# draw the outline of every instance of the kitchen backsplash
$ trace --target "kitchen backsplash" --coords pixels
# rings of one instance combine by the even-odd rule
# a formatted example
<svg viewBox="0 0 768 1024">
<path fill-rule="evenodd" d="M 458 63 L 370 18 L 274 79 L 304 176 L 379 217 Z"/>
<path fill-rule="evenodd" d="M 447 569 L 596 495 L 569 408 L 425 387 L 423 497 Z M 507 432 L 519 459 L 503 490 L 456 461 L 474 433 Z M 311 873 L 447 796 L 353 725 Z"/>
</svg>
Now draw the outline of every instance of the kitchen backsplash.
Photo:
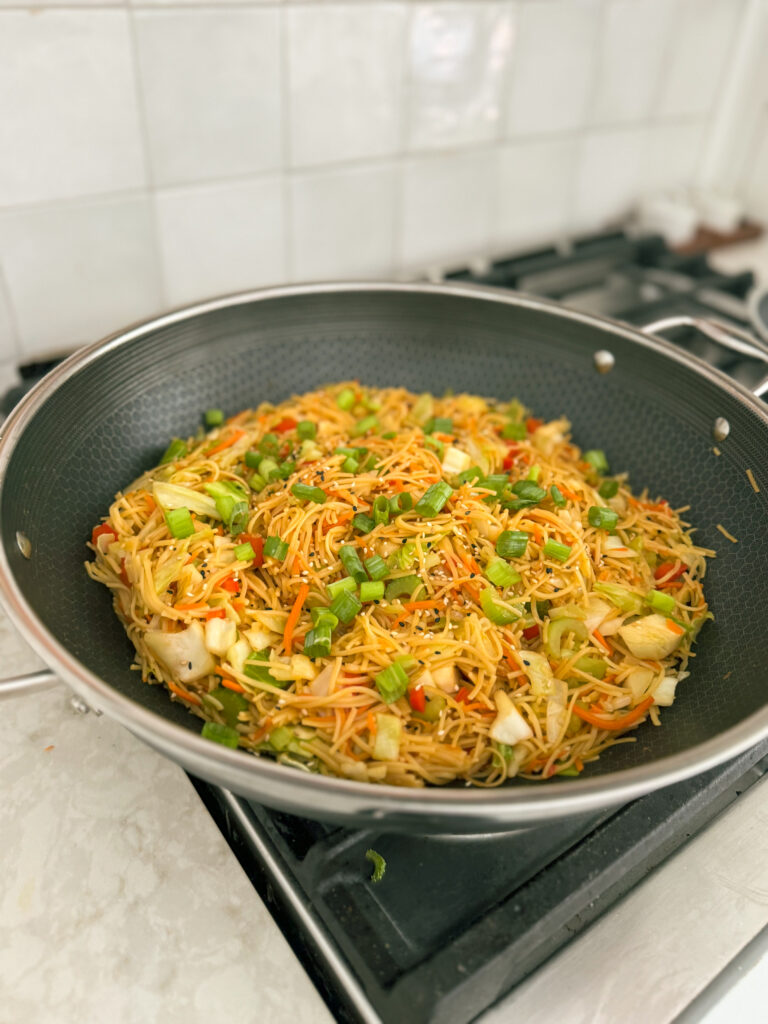
<svg viewBox="0 0 768 1024">
<path fill-rule="evenodd" d="M 518 0 L 514 2 L 221 2 L 58 2 L 28 7 L 0 0 L 0 364 L 9 365 L 67 350 L 158 311 L 208 296 L 277 282 L 346 277 L 412 277 L 602 227 L 626 215 L 641 194 L 697 184 L 702 166 L 718 166 L 711 147 L 722 143 L 723 98 L 747 92 L 756 115 L 740 166 L 727 185 L 768 218 L 768 84 L 762 71 L 732 87 L 735 59 L 756 31 L 764 33 L 758 56 L 768 50 L 768 0 Z"/>
</svg>

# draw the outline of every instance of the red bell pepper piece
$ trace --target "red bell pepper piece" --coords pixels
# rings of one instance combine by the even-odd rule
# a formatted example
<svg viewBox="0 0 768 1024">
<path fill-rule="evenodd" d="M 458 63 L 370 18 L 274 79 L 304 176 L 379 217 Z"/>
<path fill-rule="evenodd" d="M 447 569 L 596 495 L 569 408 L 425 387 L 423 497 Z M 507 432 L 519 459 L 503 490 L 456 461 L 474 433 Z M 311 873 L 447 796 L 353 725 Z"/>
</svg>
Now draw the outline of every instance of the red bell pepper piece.
<svg viewBox="0 0 768 1024">
<path fill-rule="evenodd" d="M 536 623 L 531 626 L 523 630 L 523 635 L 525 639 L 530 641 L 536 639 L 540 634 L 540 626 Z"/>
<path fill-rule="evenodd" d="M 238 539 L 243 543 L 250 543 L 254 553 L 253 565 L 257 568 L 263 567 L 263 553 L 264 541 L 263 537 L 259 536 L 242 533 Z"/>
<path fill-rule="evenodd" d="M 538 418 L 531 417 L 526 420 L 526 428 L 528 433 L 532 433 L 536 430 L 543 425 L 543 420 Z"/>
<path fill-rule="evenodd" d="M 408 689 L 408 698 L 411 708 L 415 711 L 420 712 L 424 712 L 426 708 L 426 700 L 423 688 L 419 686 Z"/>
<path fill-rule="evenodd" d="M 277 425 L 273 427 L 273 431 L 277 433 L 285 433 L 296 428 L 298 424 L 296 420 L 290 417 L 284 417 Z"/>
<path fill-rule="evenodd" d="M 686 564 L 680 564 L 676 567 L 676 562 L 666 561 L 657 566 L 654 573 L 654 577 L 658 580 L 668 576 L 671 573 L 667 582 L 671 582 L 681 577 L 687 569 Z"/>
<path fill-rule="evenodd" d="M 240 587 L 239 583 L 230 576 L 226 578 L 219 584 L 221 588 L 226 590 L 231 593 L 235 594 L 239 593 Z"/>
<path fill-rule="evenodd" d="M 99 538 L 100 537 L 110 533 L 116 542 L 118 538 L 116 533 L 112 527 L 105 523 L 93 528 L 91 542 L 95 547 Z"/>
<path fill-rule="evenodd" d="M 455 696 L 455 700 L 460 703 L 465 703 L 467 702 L 471 692 L 469 688 L 463 685 L 458 691 Z"/>
</svg>

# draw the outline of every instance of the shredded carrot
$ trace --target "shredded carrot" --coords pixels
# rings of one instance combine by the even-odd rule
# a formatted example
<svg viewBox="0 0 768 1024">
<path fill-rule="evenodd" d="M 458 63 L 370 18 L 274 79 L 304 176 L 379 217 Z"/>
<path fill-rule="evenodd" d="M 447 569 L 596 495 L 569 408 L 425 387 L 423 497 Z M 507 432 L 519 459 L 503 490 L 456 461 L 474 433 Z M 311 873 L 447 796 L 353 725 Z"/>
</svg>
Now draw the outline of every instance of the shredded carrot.
<svg viewBox="0 0 768 1024">
<path fill-rule="evenodd" d="M 199 602 L 195 603 L 181 603 L 174 606 L 175 610 L 186 611 L 195 611 L 209 608 L 207 602 Z"/>
<path fill-rule="evenodd" d="M 583 761 L 577 757 L 574 761 L 574 765 L 579 772 L 583 771 L 584 767 Z"/>
<path fill-rule="evenodd" d="M 613 653 L 613 649 L 609 642 L 602 636 L 598 629 L 594 629 L 592 634 L 598 642 L 609 654 Z"/>
<path fill-rule="evenodd" d="M 256 732 L 251 735 L 251 740 L 258 743 L 270 733 L 272 729 L 272 721 L 271 717 L 265 718 L 261 727 Z"/>
<path fill-rule="evenodd" d="M 246 691 L 240 684 L 232 680 L 227 677 L 221 676 L 221 685 L 226 688 L 238 693 L 245 693 Z"/>
<path fill-rule="evenodd" d="M 293 574 L 297 575 L 304 571 L 306 571 L 307 567 L 302 558 L 300 554 L 297 553 L 294 558 L 293 563 Z"/>
<path fill-rule="evenodd" d="M 236 598 L 230 601 L 232 607 L 239 612 L 244 611 L 246 607 L 246 603 L 244 599 L 240 598 Z"/>
<path fill-rule="evenodd" d="M 369 509 L 370 505 L 365 501 L 359 497 L 352 494 L 349 490 L 341 488 L 337 488 L 332 491 L 327 492 L 328 496 L 340 497 L 347 501 L 351 505 L 363 510 Z"/>
<path fill-rule="evenodd" d="M 218 453 L 232 446 L 239 440 L 246 436 L 246 432 L 242 430 L 237 429 L 217 444 L 206 450 L 204 454 L 208 456 Z"/>
<path fill-rule="evenodd" d="M 147 508 L 150 514 L 154 511 L 156 507 L 156 503 L 154 499 L 150 493 L 146 490 L 142 490 L 142 494 L 144 498 Z"/>
<path fill-rule="evenodd" d="M 433 600 L 422 600 L 424 601 L 407 602 L 403 605 L 406 615 L 416 610 L 443 608 L 445 604 L 441 601 Z"/>
<path fill-rule="evenodd" d="M 561 484 L 558 484 L 558 488 L 564 497 L 569 500 L 575 501 L 579 501 L 578 495 L 571 490 Z"/>
<path fill-rule="evenodd" d="M 584 721 L 601 729 L 612 731 L 624 729 L 628 726 L 640 720 L 654 703 L 653 696 L 647 698 L 626 714 L 617 718 L 607 719 L 581 708 L 577 705 L 573 705 L 573 713 Z"/>
<path fill-rule="evenodd" d="M 168 680 L 167 683 L 168 688 L 176 695 L 193 704 L 200 705 L 201 701 L 197 695 L 187 692 L 175 684 L 172 680 Z"/>
<path fill-rule="evenodd" d="M 667 618 L 666 623 L 668 629 L 677 635 L 682 635 L 685 631 L 685 629 L 676 623 L 674 620 Z"/>
<path fill-rule="evenodd" d="M 302 583 L 299 588 L 297 596 L 286 623 L 284 634 L 284 647 L 287 654 L 290 654 L 291 650 L 294 629 L 297 623 L 305 600 L 309 593 L 309 587 L 306 583 Z"/>
<path fill-rule="evenodd" d="M 212 609 L 206 612 L 205 620 L 211 620 L 217 618 L 225 618 L 226 616 L 225 610 L 222 608 L 215 608 L 217 609 Z"/>
<path fill-rule="evenodd" d="M 52 744 L 50 745 L 49 745 L 44 748 L 44 752 L 49 752 L 54 749 L 54 745 Z"/>
</svg>

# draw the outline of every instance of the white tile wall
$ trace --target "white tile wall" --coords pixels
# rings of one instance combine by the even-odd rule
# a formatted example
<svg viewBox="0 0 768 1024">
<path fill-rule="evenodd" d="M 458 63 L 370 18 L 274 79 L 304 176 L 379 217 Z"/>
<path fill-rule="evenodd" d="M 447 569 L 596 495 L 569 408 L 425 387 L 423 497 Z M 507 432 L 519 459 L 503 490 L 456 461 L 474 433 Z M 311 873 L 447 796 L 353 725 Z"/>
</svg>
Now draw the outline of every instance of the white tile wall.
<svg viewBox="0 0 768 1024">
<path fill-rule="evenodd" d="M 528 0 L 519 6 L 517 36 L 509 79 L 506 127 L 508 136 L 540 134 L 578 128 L 586 122 L 589 101 L 595 82 L 595 70 L 601 8 L 598 0 Z"/>
<path fill-rule="evenodd" d="M 518 250 L 526 246 L 551 241 L 564 233 L 569 225 L 572 202 L 573 170 L 578 144 L 574 137 L 557 137 L 505 145 L 500 151 L 497 171 L 498 207 L 493 238 L 493 250 L 499 253 Z"/>
<path fill-rule="evenodd" d="M 647 149 L 647 130 L 643 128 L 601 130 L 588 134 L 580 144 L 580 152 L 577 163 L 573 218 L 573 226 L 578 230 L 588 230 L 595 227 L 604 227 L 627 217 L 639 192 Z"/>
<path fill-rule="evenodd" d="M 17 0 L 0 0 L 0 366 L 83 343 L 132 319 L 200 297 L 281 281 L 326 277 L 413 276 L 604 226 L 625 215 L 643 193 L 691 186 L 716 159 L 737 43 L 750 29 L 758 55 L 768 52 L 768 20 L 754 15 L 768 0 L 228 0 L 43 0 L 27 9 Z M 768 212 L 767 111 L 754 111 L 755 134 L 734 178 L 754 210 Z M 764 62 L 754 72 L 757 98 Z"/>
<path fill-rule="evenodd" d="M 12 299 L 21 347 L 26 358 L 55 354 L 92 341 L 123 325 L 155 313 L 161 305 L 158 268 L 156 264 L 150 202 L 147 198 L 120 198 L 77 201 L 62 205 L 31 207 L 0 216 L 0 258 Z"/>
<path fill-rule="evenodd" d="M 678 14 L 678 0 L 612 0 L 604 9 L 594 101 L 591 113 L 592 124 L 604 126 L 640 120 L 648 116 L 657 97 L 664 67 L 674 56 L 671 51 L 675 41 L 674 30 Z"/>
<path fill-rule="evenodd" d="M 215 295 L 282 281 L 286 278 L 283 221 L 282 184 L 278 177 L 250 181 L 162 190 L 156 196 L 157 225 L 167 300 L 172 306 Z"/>
<path fill-rule="evenodd" d="M 331 278 L 390 278 L 395 267 L 394 236 L 396 209 L 396 172 L 393 164 L 379 166 L 328 170 L 297 175 L 291 182 L 293 276 L 295 280 L 319 280 Z"/>
<path fill-rule="evenodd" d="M 277 10 L 180 10 L 139 11 L 135 17 L 137 51 L 149 144 L 149 155 L 155 183 L 162 185 L 244 175 L 275 169 L 281 162 L 281 123 L 279 17 Z"/>
<path fill-rule="evenodd" d="M 496 151 L 487 149 L 476 152 L 454 154 L 449 157 L 432 156 L 408 161 L 403 169 L 400 265 L 407 270 L 416 270 L 432 266 L 448 265 L 481 255 L 489 249 L 491 235 L 491 221 L 495 191 Z"/>
<path fill-rule="evenodd" d="M 416 4 L 411 20 L 408 47 L 409 70 L 408 131 L 408 146 L 412 150 L 470 144 L 492 140 L 497 136 L 506 68 L 512 47 L 514 19 L 512 7 L 496 3 Z"/>
<path fill-rule="evenodd" d="M 663 116 L 703 115 L 710 112 L 722 87 L 738 24 L 744 10 L 744 0 L 681 0 L 681 11 L 677 23 L 671 57 L 661 92 L 658 112 Z"/>
<path fill-rule="evenodd" d="M 127 14 L 118 10 L 0 11 L 0 206 L 113 191 L 143 185 L 145 178 Z"/>
<path fill-rule="evenodd" d="M 401 3 L 315 4 L 292 6 L 286 11 L 288 38 L 288 104 L 290 123 L 290 154 L 294 167 L 390 155 L 396 152 L 400 144 L 404 51 L 407 5 Z"/>
</svg>

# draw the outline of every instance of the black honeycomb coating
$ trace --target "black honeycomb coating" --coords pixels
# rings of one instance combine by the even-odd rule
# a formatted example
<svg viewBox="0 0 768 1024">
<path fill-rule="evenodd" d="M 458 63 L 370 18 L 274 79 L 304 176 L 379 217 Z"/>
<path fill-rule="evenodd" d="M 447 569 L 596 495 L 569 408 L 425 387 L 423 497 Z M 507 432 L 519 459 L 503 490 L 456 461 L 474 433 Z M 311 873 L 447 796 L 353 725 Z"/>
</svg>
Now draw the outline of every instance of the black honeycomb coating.
<svg viewBox="0 0 768 1024">
<path fill-rule="evenodd" d="M 440 393 L 446 388 L 502 398 L 517 396 L 545 419 L 565 414 L 572 422 L 575 442 L 584 447 L 604 447 L 614 471 L 628 470 L 637 490 L 646 486 L 677 505 L 688 504 L 700 543 L 718 549 L 704 588 L 717 620 L 703 629 L 691 677 L 680 688 L 675 706 L 663 712 L 663 729 L 644 725 L 635 743 L 614 748 L 589 770 L 593 775 L 622 769 L 693 747 L 742 720 L 765 704 L 764 625 L 768 618 L 766 491 L 768 490 L 765 423 L 738 397 L 660 348 L 644 346 L 613 332 L 610 326 L 573 320 L 556 312 L 490 302 L 486 298 L 371 290 L 274 297 L 207 312 L 164 326 L 105 353 L 60 385 L 41 408 L 13 451 L 1 497 L 3 541 L 22 592 L 50 631 L 74 653 L 75 657 L 121 692 L 188 729 L 199 729 L 199 722 L 169 700 L 161 688 L 144 686 L 130 669 L 132 650 L 113 614 L 106 590 L 89 580 L 81 566 L 87 553 L 83 543 L 117 491 L 154 463 L 171 436 L 192 434 L 200 423 L 201 410 L 220 406 L 229 415 L 265 400 L 275 402 L 340 378 L 357 378 L 370 386 L 398 385 Z M 722 456 L 713 455 L 711 429 L 717 415 L 731 421 L 731 436 L 721 444 Z M 615 370 L 600 376 L 592 364 L 595 349 L 610 349 L 616 358 Z M 20 558 L 13 537 L 22 529 L 32 542 L 32 560 Z M 744 473 L 749 467 L 767 488 L 755 495 Z M 733 545 L 714 528 L 719 521 L 740 540 Z"/>
</svg>

